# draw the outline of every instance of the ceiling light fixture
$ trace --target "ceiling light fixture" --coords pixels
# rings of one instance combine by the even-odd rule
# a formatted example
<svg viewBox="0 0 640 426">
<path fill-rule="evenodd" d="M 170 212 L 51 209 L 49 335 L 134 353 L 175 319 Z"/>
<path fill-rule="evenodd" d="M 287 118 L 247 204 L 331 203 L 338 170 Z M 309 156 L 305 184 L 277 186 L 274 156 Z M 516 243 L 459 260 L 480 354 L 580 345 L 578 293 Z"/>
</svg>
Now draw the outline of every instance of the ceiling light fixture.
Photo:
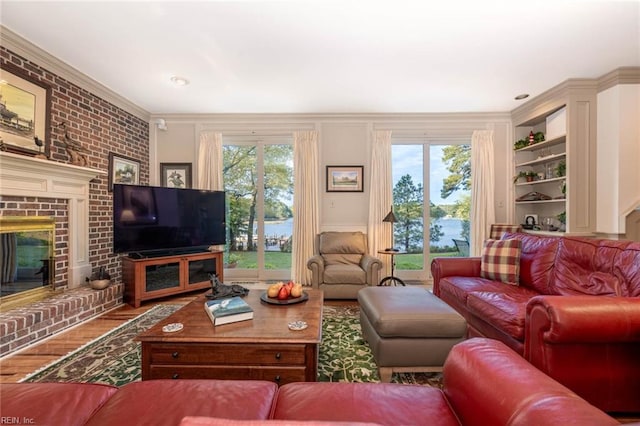
<svg viewBox="0 0 640 426">
<path fill-rule="evenodd" d="M 521 94 L 516 96 L 514 99 L 517 100 L 521 100 L 525 99 L 529 97 L 529 94 L 528 94 L 524 93 L 526 94 Z"/>
<path fill-rule="evenodd" d="M 183 77 L 177 76 L 172 76 L 170 79 L 170 80 L 174 85 L 179 86 L 185 86 L 189 84 L 189 80 Z"/>
</svg>

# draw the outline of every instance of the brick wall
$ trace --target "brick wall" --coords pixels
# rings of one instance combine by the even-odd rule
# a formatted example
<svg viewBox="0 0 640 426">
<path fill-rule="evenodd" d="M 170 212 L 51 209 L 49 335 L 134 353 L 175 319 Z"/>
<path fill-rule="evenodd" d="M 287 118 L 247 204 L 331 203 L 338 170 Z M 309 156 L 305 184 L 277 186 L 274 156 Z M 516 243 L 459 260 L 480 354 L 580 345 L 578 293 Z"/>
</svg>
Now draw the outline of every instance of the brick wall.
<svg viewBox="0 0 640 426">
<path fill-rule="evenodd" d="M 125 111 L 58 76 L 34 63 L 27 60 L 0 46 L 0 67 L 16 67 L 51 87 L 51 117 L 50 121 L 51 141 L 50 160 L 66 163 L 71 163 L 63 143 L 65 131 L 59 124 L 64 122 L 70 138 L 78 142 L 88 150 L 88 167 L 108 171 L 109 153 L 113 152 L 141 162 L 140 184 L 149 184 L 149 133 L 148 122 Z M 93 267 L 105 266 L 115 281 L 119 281 L 121 272 L 120 256 L 112 254 L 112 196 L 108 189 L 108 177 L 95 178 L 90 185 L 90 212 L 89 217 L 90 239 L 89 243 L 90 255 L 90 262 Z M 60 209 L 58 204 L 46 207 L 47 200 L 38 199 L 12 200 L 26 206 L 28 215 L 43 215 L 53 211 L 52 215 L 56 217 L 56 233 L 59 237 L 56 242 L 56 264 L 66 265 L 66 243 L 64 229 L 68 226 L 65 218 L 66 212 L 66 205 Z"/>
<path fill-rule="evenodd" d="M 50 160 L 65 163 L 71 163 L 64 145 L 65 128 L 72 140 L 78 142 L 87 150 L 88 167 L 108 171 L 110 152 L 140 161 L 140 184 L 149 184 L 149 131 L 148 122 L 131 114 L 40 66 L 0 46 L 0 67 L 11 71 L 17 69 L 51 87 L 50 141 L 51 145 Z M 104 266 L 110 274 L 114 284 L 106 290 L 97 291 L 86 287 L 67 291 L 46 301 L 0 315 L 0 356 L 21 348 L 46 336 L 110 309 L 122 302 L 121 264 L 120 255 L 112 255 L 112 195 L 108 188 L 108 176 L 95 178 L 90 185 L 89 208 L 89 261 L 93 269 Z M 0 215 L 54 216 L 56 223 L 55 260 L 56 266 L 56 286 L 66 286 L 68 278 L 68 214 L 66 200 L 28 197 L 14 197 L 2 196 L 0 200 Z"/>
</svg>

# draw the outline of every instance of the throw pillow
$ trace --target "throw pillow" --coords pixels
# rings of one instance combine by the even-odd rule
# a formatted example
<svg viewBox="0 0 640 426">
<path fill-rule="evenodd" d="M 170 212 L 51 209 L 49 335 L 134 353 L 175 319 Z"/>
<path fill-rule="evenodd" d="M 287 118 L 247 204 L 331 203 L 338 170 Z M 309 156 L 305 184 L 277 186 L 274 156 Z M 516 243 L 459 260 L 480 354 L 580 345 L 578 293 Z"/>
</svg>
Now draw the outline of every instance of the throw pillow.
<svg viewBox="0 0 640 426">
<path fill-rule="evenodd" d="M 520 239 L 490 240 L 484 241 L 481 262 L 481 277 L 515 285 L 519 284 L 520 257 L 522 247 Z"/>
</svg>

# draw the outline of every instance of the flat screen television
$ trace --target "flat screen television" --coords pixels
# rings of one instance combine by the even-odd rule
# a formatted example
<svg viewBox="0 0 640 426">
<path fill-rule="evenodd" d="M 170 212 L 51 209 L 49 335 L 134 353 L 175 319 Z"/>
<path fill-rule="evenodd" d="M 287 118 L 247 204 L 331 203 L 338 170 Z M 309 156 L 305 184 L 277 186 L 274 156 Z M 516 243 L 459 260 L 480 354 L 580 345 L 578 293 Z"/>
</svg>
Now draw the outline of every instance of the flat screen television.
<svg viewBox="0 0 640 426">
<path fill-rule="evenodd" d="M 113 253 L 131 253 L 144 255 L 181 253 L 203 251 L 212 245 L 222 245 L 226 243 L 225 230 L 225 192 L 205 190 L 114 184 L 113 189 Z"/>
</svg>

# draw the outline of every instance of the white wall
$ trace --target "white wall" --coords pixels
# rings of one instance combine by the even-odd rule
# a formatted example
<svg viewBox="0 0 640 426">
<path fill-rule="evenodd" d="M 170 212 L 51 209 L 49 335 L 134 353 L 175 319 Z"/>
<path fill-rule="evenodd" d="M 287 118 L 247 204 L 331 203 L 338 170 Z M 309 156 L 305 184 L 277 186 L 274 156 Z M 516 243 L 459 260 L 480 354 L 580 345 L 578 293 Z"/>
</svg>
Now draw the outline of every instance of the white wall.
<svg viewBox="0 0 640 426">
<path fill-rule="evenodd" d="M 597 149 L 597 232 L 612 234 L 622 234 L 626 232 L 625 218 L 632 210 L 640 205 L 640 119 L 640 84 L 620 84 L 598 93 Z"/>
<path fill-rule="evenodd" d="M 261 135 L 288 134 L 301 129 L 315 129 L 319 131 L 320 157 L 319 177 L 321 198 L 320 212 L 321 230 L 367 230 L 369 191 L 376 189 L 375 182 L 369 182 L 371 139 L 371 131 L 386 129 L 398 134 L 422 135 L 432 140 L 444 141 L 465 138 L 469 140 L 474 129 L 493 129 L 496 155 L 496 222 L 509 222 L 512 215 L 512 187 L 511 183 L 512 157 L 511 123 L 509 114 L 381 114 L 292 115 L 284 114 L 256 115 L 236 115 L 232 114 L 199 116 L 169 115 L 157 116 L 166 120 L 167 130 L 151 132 L 151 158 L 155 158 L 156 165 L 162 162 L 192 162 L 194 181 L 197 175 L 196 160 L 199 135 L 201 130 L 216 130 L 228 135 Z M 364 193 L 326 193 L 326 165 L 364 165 Z M 159 179 L 151 184 L 159 184 Z"/>
</svg>

